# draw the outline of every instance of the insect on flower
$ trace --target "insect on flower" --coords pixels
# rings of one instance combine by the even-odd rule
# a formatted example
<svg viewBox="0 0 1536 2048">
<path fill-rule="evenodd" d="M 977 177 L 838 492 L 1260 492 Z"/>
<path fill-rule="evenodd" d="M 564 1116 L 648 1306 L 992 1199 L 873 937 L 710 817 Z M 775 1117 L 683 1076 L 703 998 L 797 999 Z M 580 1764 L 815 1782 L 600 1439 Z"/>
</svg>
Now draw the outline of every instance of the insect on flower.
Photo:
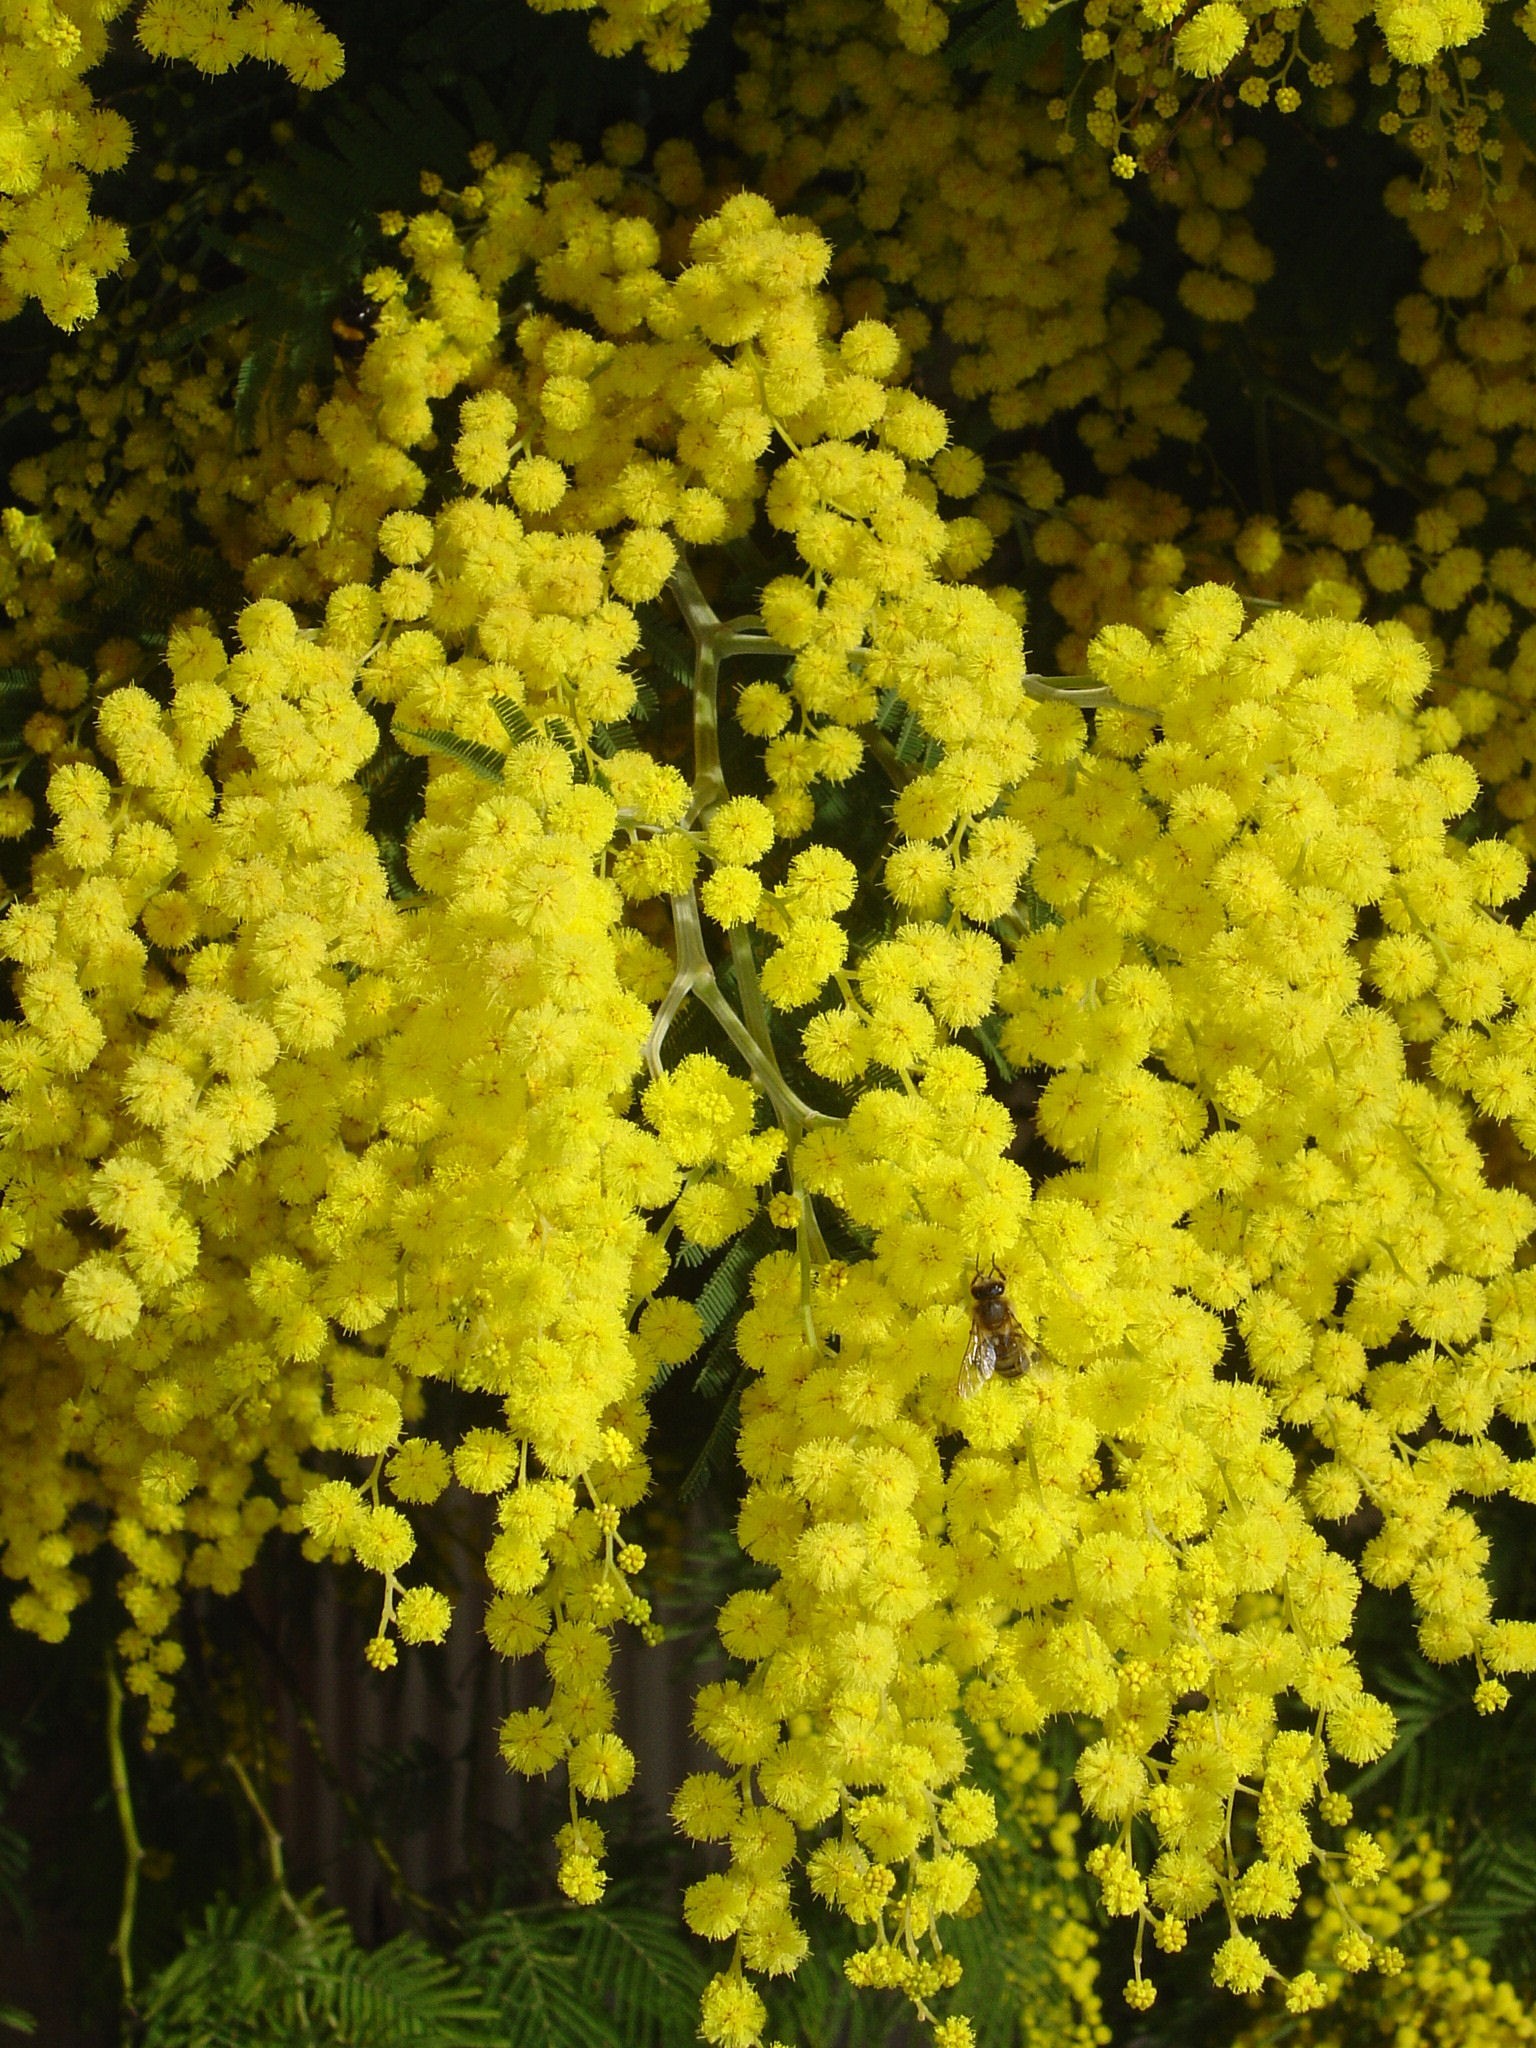
<svg viewBox="0 0 1536 2048">
<path fill-rule="evenodd" d="M 1033 1362 L 1032 1354 L 1006 1296 L 1006 1279 L 994 1261 L 986 1274 L 978 1272 L 972 1283 L 971 1329 L 959 1376 L 958 1391 L 961 1398 L 969 1398 L 995 1374 L 1007 1380 L 1021 1379 Z"/>
<path fill-rule="evenodd" d="M 337 363 L 349 369 L 360 362 L 376 332 L 380 306 L 359 287 L 348 292 L 335 309 L 331 322 L 332 346 Z"/>
</svg>

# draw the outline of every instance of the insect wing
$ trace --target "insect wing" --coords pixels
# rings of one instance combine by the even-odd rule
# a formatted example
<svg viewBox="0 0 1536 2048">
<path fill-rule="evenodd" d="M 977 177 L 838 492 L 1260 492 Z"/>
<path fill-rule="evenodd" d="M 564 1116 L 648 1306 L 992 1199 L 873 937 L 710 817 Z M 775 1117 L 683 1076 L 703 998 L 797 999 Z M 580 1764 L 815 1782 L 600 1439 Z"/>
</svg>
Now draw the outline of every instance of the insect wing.
<svg viewBox="0 0 1536 2048">
<path fill-rule="evenodd" d="M 998 1347 L 994 1336 L 976 1323 L 972 1328 L 960 1370 L 958 1392 L 961 1398 L 970 1398 L 993 1376 L 998 1364 Z"/>
</svg>

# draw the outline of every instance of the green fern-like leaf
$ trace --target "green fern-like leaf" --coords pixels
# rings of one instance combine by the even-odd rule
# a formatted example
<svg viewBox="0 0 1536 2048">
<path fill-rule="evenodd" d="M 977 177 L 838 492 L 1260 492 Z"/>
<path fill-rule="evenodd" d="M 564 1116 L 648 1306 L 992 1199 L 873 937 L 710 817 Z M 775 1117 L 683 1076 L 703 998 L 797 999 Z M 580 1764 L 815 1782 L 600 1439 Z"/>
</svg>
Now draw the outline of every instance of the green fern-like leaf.
<svg viewBox="0 0 1536 2048">
<path fill-rule="evenodd" d="M 772 1247 L 775 1234 L 772 1226 L 761 1213 L 723 1254 L 714 1272 L 698 1296 L 696 1305 L 706 1336 L 713 1336 L 743 1303 L 747 1275 L 758 1259 Z"/>
<path fill-rule="evenodd" d="M 317 1999 L 317 2013 L 329 2021 L 336 2040 L 350 2048 L 405 2048 L 408 2043 L 422 2048 L 466 2048 L 501 2038 L 501 2023 L 476 1987 L 465 1983 L 455 1963 L 434 1954 L 415 1936 L 404 1935 L 376 1950 L 349 1949 L 322 1983 L 323 2003 Z"/>
<path fill-rule="evenodd" d="M 467 1976 L 499 2016 L 498 2048 L 624 2048 L 623 2042 L 585 1986 L 570 1941 L 559 1924 L 566 1914 L 502 1913 L 482 1924 L 459 1954 Z"/>
<path fill-rule="evenodd" d="M 698 2002 L 707 1974 L 669 1918 L 645 1908 L 620 1905 L 582 1916 L 574 1957 L 581 1980 L 600 1991 L 623 2048 L 690 2048 L 697 2036 Z"/>
<path fill-rule="evenodd" d="M 983 1882 L 981 1911 L 972 1919 L 955 1921 L 946 1928 L 946 1944 L 959 1958 L 964 1972 L 954 2006 L 972 2020 L 978 2048 L 1013 2048 L 1018 2038 L 1019 1986 L 1033 1977 L 1043 1977 L 1048 1967 L 1037 1927 L 1020 1920 L 1011 1885 L 999 1882 L 1002 1873 L 989 1865 Z"/>
<path fill-rule="evenodd" d="M 513 700 L 497 695 L 490 700 L 491 707 L 513 744 L 520 745 L 543 739 L 551 740 L 570 755 L 580 771 L 584 765 L 580 739 L 568 722 L 555 714 L 535 722 Z M 602 744 L 599 737 L 607 730 L 598 726 L 593 737 L 594 751 L 612 754 L 616 747 Z"/>
<path fill-rule="evenodd" d="M 25 1922 L 27 1915 L 25 1884 L 30 1861 L 30 1849 L 26 1837 L 8 1823 L 0 1822 L 0 1903 L 15 1917 Z"/>
<path fill-rule="evenodd" d="M 301 1990 L 306 1974 L 335 1946 L 328 1917 L 319 1916 L 307 1926 L 304 1955 L 297 1952 L 298 1925 L 275 1895 L 243 1911 L 223 1900 L 207 1908 L 202 1927 L 190 1935 L 183 1950 L 156 1978 L 148 1995 L 144 2017 L 143 2048 L 255 2048 L 285 2027 L 302 2043 L 304 2019 Z"/>
<path fill-rule="evenodd" d="M 891 737 L 895 761 L 902 767 L 931 766 L 938 755 L 937 745 L 923 729 L 915 713 L 898 694 L 888 690 L 881 693 L 875 721 L 877 728 Z"/>
<path fill-rule="evenodd" d="M 946 60 L 957 66 L 965 65 L 990 52 L 1000 43 L 1018 33 L 1019 17 L 1014 0 L 990 0 L 987 4 L 956 21 L 956 29 L 945 48 Z"/>
<path fill-rule="evenodd" d="M 278 382 L 280 368 L 295 361 L 293 349 L 285 349 L 280 337 L 263 337 L 243 355 L 237 370 L 233 396 L 233 413 L 237 435 L 242 444 L 248 443 L 253 436 L 263 396 Z"/>
<path fill-rule="evenodd" d="M 735 1352 L 735 1326 L 737 1318 L 733 1315 L 726 1327 L 720 1330 L 701 1358 L 694 1380 L 694 1391 L 705 1399 L 712 1399 L 727 1388 L 736 1375 L 737 1363 Z"/>
<path fill-rule="evenodd" d="M 454 1959 L 437 1955 L 415 1935 L 403 1935 L 373 1951 L 358 1948 L 343 1914 L 273 1893 L 243 1909 L 222 1901 L 208 1908 L 202 1925 L 150 1986 L 144 2018 L 143 2048 L 320 2048 L 491 2048 L 505 2038 L 501 2020 L 483 1992 Z"/>
<path fill-rule="evenodd" d="M 1014 908 L 1014 914 L 1026 931 L 1033 932 L 1049 926 L 1058 926 L 1063 922 L 1060 912 L 1039 897 L 1026 879 L 1021 886 Z"/>
<path fill-rule="evenodd" d="M 1006 1083 L 1014 1079 L 1017 1071 L 1002 1051 L 995 1022 L 988 1019 L 973 1027 L 972 1033 L 987 1060 L 1002 1081 Z"/>
<path fill-rule="evenodd" d="M 403 1748 L 380 1747 L 365 1751 L 359 1759 L 368 1784 L 367 1806 L 387 1840 L 399 1840 L 430 1824 L 439 1815 L 451 1781 L 452 1761 L 437 1744 L 417 1735 Z"/>
<path fill-rule="evenodd" d="M 357 284 L 381 238 L 377 219 L 384 210 L 413 204 L 422 167 L 452 178 L 462 170 L 476 137 L 424 79 L 408 71 L 398 91 L 376 85 L 365 94 L 339 97 L 324 118 L 322 140 L 292 141 L 284 159 L 264 167 L 259 185 L 269 211 L 248 233 L 235 239 L 209 232 L 208 244 L 244 275 L 241 282 L 206 299 L 177 329 L 170 345 L 181 350 L 220 330 L 247 328 L 250 340 L 238 374 L 235 411 L 238 431 L 248 438 L 263 407 L 286 413 L 303 383 L 327 371 L 335 358 L 331 322 L 337 303 Z M 410 149 L 400 149 L 400 136 L 410 135 Z"/>
<path fill-rule="evenodd" d="M 730 1390 L 719 1411 L 704 1444 L 679 1486 L 679 1498 L 686 1503 L 698 1498 L 707 1484 L 717 1462 L 734 1440 L 739 1414 L 741 1393 L 748 1376 L 746 1366 L 737 1366 Z"/>
<path fill-rule="evenodd" d="M 496 784 L 503 780 L 504 756 L 488 745 L 468 741 L 444 729 L 416 729 L 401 726 L 400 733 L 430 747 L 433 751 L 450 757 L 481 779 Z"/>
<path fill-rule="evenodd" d="M 1447 1925 L 1478 1955 L 1493 1956 L 1525 1922 L 1527 1938 L 1536 1926 L 1536 1837 L 1493 1829 L 1471 1842 L 1456 1863 L 1456 1891 L 1446 1915 Z"/>
<path fill-rule="evenodd" d="M 581 744 L 577 734 L 567 721 L 558 716 L 550 716 L 542 722 L 543 734 L 566 751 L 578 764 L 581 757 Z"/>
<path fill-rule="evenodd" d="M 943 53 L 944 60 L 956 69 L 972 68 L 988 71 L 1001 82 L 1016 82 L 1032 66 L 1054 54 L 1058 63 L 1065 61 L 1064 91 L 1068 91 L 1084 66 L 1071 32 L 1072 10 L 1058 7 L 1042 24 L 1026 30 L 1011 0 L 992 0 L 960 17 Z"/>
<path fill-rule="evenodd" d="M 589 743 L 594 753 L 606 759 L 611 759 L 618 752 L 634 748 L 635 737 L 631 726 L 625 721 L 609 724 L 596 724 L 589 734 Z"/>
<path fill-rule="evenodd" d="M 834 2048 L 917 2048 L 912 2031 L 905 2025 L 896 1994 L 854 1990 L 841 1969 L 849 1945 L 831 1928 L 819 1928 L 811 1952 L 791 1979 L 771 1989 L 770 2028 L 775 2037 Z"/>
<path fill-rule="evenodd" d="M 641 618 L 641 640 L 646 656 L 661 675 L 683 690 L 692 690 L 694 671 L 694 656 L 691 644 L 684 633 L 647 607 Z"/>
<path fill-rule="evenodd" d="M 1390 1785 L 1394 1808 L 1406 1817 L 1457 1812 L 1487 1762 L 1474 1720 L 1466 1674 L 1453 1668 L 1432 1666 L 1419 1657 L 1381 1676 L 1379 1683 L 1397 1718 L 1397 1733 L 1392 1749 L 1360 1773 L 1349 1788 L 1354 1800 L 1385 1779 Z"/>
<path fill-rule="evenodd" d="M 524 744 L 539 738 L 537 729 L 528 718 L 520 706 L 507 697 L 497 695 L 490 698 L 490 706 L 514 746 Z"/>
<path fill-rule="evenodd" d="M 659 700 L 654 690 L 645 682 L 637 681 L 635 685 L 635 701 L 630 714 L 630 723 L 635 724 L 642 724 L 655 716 L 659 708 Z"/>
</svg>

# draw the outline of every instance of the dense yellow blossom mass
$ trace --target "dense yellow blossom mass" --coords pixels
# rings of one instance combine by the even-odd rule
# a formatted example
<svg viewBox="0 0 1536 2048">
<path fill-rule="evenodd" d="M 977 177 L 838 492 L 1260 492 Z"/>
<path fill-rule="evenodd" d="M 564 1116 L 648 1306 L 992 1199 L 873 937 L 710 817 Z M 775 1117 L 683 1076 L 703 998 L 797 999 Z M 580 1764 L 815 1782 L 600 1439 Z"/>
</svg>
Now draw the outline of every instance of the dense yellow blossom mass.
<svg viewBox="0 0 1536 2048">
<path fill-rule="evenodd" d="M 1384 1836 L 1348 1919 L 1333 1902 L 1319 1914 L 1308 1948 L 1313 2003 L 1303 2018 L 1264 2019 L 1238 2036 L 1240 2048 L 1260 2048 L 1280 2038 L 1305 2043 L 1307 2048 L 1344 2048 L 1364 2025 L 1404 2048 L 1429 2048 L 1430 2043 L 1455 2042 L 1459 2048 L 1512 2048 L 1536 2038 L 1536 2020 L 1511 1982 L 1500 1980 L 1484 1957 L 1472 1955 L 1463 1937 L 1429 1934 L 1410 1956 L 1396 1948 L 1387 1977 L 1351 1986 L 1335 1960 L 1338 1946 L 1353 1933 L 1393 1945 L 1400 1934 L 1411 1942 L 1413 1923 L 1443 1906 L 1451 1894 L 1448 1859 L 1427 1833 L 1406 1841 Z M 1362 2011 L 1362 1992 L 1370 2001 Z"/>
<path fill-rule="evenodd" d="M 746 1303 L 730 1334 L 743 1584 L 716 1618 L 725 1667 L 695 1697 L 693 1730 L 715 1761 L 677 1791 L 676 1826 L 714 1854 L 683 1900 L 692 1932 L 728 1946 L 702 2005 L 708 2043 L 753 2048 L 767 2017 L 761 1988 L 805 1956 L 808 1895 L 859 1930 L 851 1981 L 904 1993 L 942 2048 L 970 2042 L 945 1923 L 974 1906 L 996 1810 L 972 1770 L 976 1728 L 1027 1786 L 1048 1723 L 1084 1733 L 1074 1775 L 1103 1910 L 1135 1925 L 1132 2007 L 1152 2003 L 1154 1963 L 1210 1914 L 1218 1985 L 1278 1995 L 1320 2045 L 1344 1979 L 1403 1964 L 1379 1890 L 1394 1845 L 1357 1826 L 1342 1784 L 1395 1737 L 1353 1647 L 1362 1587 L 1397 1592 L 1428 1660 L 1471 1660 L 1484 1712 L 1536 1665 L 1536 1625 L 1499 1614 L 1480 1503 L 1536 1501 L 1532 1149 L 1536 1134 L 1536 934 L 1527 923 L 1536 557 L 1499 528 L 1536 461 L 1526 373 L 1536 190 L 1524 153 L 1469 146 L 1437 209 L 1389 188 L 1424 257 L 1396 337 L 1428 484 L 1411 516 L 1318 486 L 1270 514 L 1197 513 L 1138 471 L 1202 441 L 1173 317 L 1132 295 L 1119 151 L 1063 150 L 1050 84 L 965 86 L 936 56 L 941 10 L 799 0 L 742 28 L 743 71 L 710 122 L 722 156 L 614 130 L 602 161 L 473 152 L 474 183 L 385 221 L 367 352 L 246 446 L 233 425 L 239 342 L 214 340 L 184 375 L 105 324 L 49 377 L 58 444 L 18 464 L 0 528 L 0 656 L 38 671 L 29 756 L 49 763 L 42 845 L 0 928 L 16 1009 L 0 1030 L 0 1535 L 19 1625 L 61 1639 L 103 1542 L 121 1560 L 122 1656 L 153 1735 L 171 1726 L 184 1593 L 233 1590 L 274 1531 L 377 1575 L 376 1667 L 447 1634 L 451 1601 L 416 1560 L 421 1519 L 452 1485 L 493 1502 L 488 1638 L 549 1681 L 500 1731 L 513 1770 L 569 1779 L 558 1882 L 580 1904 L 606 1885 L 600 1806 L 632 1783 L 610 1677 L 617 1623 L 655 1632 L 643 1551 L 624 1522 L 651 1486 L 648 1397 L 719 1328 L 689 1271 L 738 1252 Z M 77 39 L 5 28 L 15 94 L 52 93 L 73 125 L 47 164 L 18 126 L 0 276 L 70 326 L 121 249 L 85 221 L 90 118 L 73 96 L 112 9 L 54 9 Z M 1245 216 L 1265 152 L 1194 126 L 1167 138 L 1157 202 L 1184 324 L 1207 340 L 1244 329 L 1274 263 Z M 1177 81 L 1297 62 L 1304 26 L 1346 63 L 1361 11 L 1114 10 L 1090 0 L 1085 39 L 1170 123 Z M 302 9 L 150 4 L 135 16 L 144 48 L 213 69 L 253 53 L 323 84 L 335 54 Z M 182 554 L 238 595 L 178 605 L 163 644 L 90 631 L 96 589 Z M 962 1395 L 972 1278 L 996 1268 L 1034 1362 Z M 1392 59 L 1429 74 L 1482 28 L 1482 9 L 1404 3 L 1378 18 Z M 610 7 L 594 39 L 677 63 L 703 9 Z M 1418 1957 L 1412 1982 L 1481 2026 L 1503 1995 L 1444 1947 Z M 375 827 L 370 776 L 403 758 L 425 785 L 398 850 Z M 1330 364 L 1366 453 L 1390 403 L 1384 373 Z M 1286 1972 L 1270 1928 L 1326 1896 L 1309 1962 Z M 17 787 L 0 794 L 0 835 L 22 840 L 39 822 Z M 31 193 L 69 196 L 77 230 L 37 228 Z M 1486 786 L 1510 831 L 1474 830 Z M 1047 592 L 1031 620 L 1016 563 Z"/>
<path fill-rule="evenodd" d="M 133 146 L 131 123 L 114 106 L 95 101 L 84 79 L 105 57 L 114 23 L 131 14 L 137 43 L 151 57 L 185 59 L 205 75 L 220 75 L 249 57 L 279 67 L 295 85 L 320 89 L 341 74 L 341 46 L 309 7 L 286 0 L 187 0 L 13 0 L 0 15 L 0 318 L 9 318 L 34 298 L 55 325 L 71 330 L 96 313 L 99 281 L 120 267 L 129 249 L 124 228 L 91 212 L 92 179 L 122 168 Z"/>
</svg>

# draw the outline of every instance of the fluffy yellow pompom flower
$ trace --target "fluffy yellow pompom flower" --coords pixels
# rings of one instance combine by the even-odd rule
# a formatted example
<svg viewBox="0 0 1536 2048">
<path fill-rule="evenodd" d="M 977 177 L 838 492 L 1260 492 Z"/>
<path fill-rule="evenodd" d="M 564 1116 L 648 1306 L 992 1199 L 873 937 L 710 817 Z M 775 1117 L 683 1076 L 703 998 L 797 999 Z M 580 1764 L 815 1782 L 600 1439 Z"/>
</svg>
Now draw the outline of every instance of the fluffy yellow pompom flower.
<svg viewBox="0 0 1536 2048">
<path fill-rule="evenodd" d="M 1226 69 L 1243 47 L 1249 32 L 1248 18 L 1229 0 L 1209 0 L 1177 30 L 1173 44 L 1174 59 L 1179 68 L 1199 78 L 1209 78 Z"/>
</svg>

